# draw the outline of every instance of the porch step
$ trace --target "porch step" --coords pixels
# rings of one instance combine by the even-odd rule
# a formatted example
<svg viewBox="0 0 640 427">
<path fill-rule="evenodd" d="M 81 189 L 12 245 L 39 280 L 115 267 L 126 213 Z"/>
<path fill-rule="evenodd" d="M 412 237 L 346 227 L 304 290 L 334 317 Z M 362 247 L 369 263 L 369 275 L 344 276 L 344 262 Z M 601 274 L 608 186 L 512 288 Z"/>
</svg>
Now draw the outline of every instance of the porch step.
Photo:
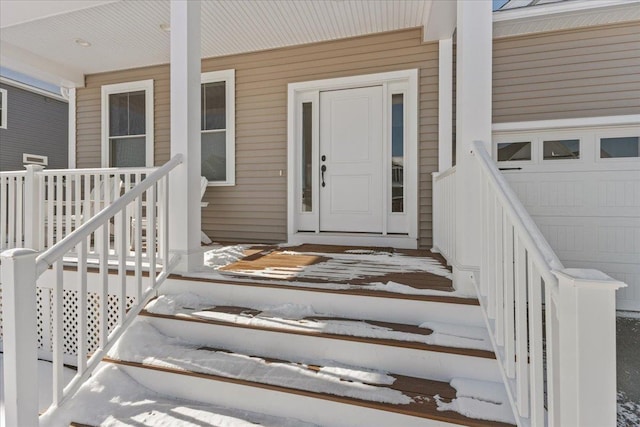
<svg viewBox="0 0 640 427">
<path fill-rule="evenodd" d="M 209 404 L 233 407 L 288 418 L 293 418 L 320 425 L 369 426 L 413 426 L 457 424 L 471 426 L 503 426 L 508 424 L 473 419 L 443 408 L 457 398 L 455 389 L 445 382 L 349 366 L 327 360 L 315 360 L 311 358 L 292 358 L 286 351 L 282 351 L 280 357 L 268 357 L 252 352 L 239 353 L 222 348 L 201 346 L 165 336 L 141 318 L 124 335 L 105 361 L 117 366 L 145 387 L 183 399 L 197 400 Z M 495 402 L 495 398 L 489 395 L 474 397 L 479 405 L 492 405 L 491 409 L 500 412 L 511 408 Z M 503 385 L 477 382 L 476 388 L 495 388 Z M 440 422 L 434 424 L 424 423 L 426 419 Z"/>
<path fill-rule="evenodd" d="M 227 327 L 256 330 L 367 343 L 372 344 L 464 355 L 492 359 L 496 359 L 491 347 L 490 339 L 485 329 L 441 323 L 426 322 L 421 325 L 415 325 L 331 316 L 315 315 L 299 318 L 275 315 L 268 312 L 252 308 L 232 306 L 214 306 L 203 310 L 187 313 L 167 314 L 144 310 L 140 314 L 141 316 Z M 156 302 L 152 300 L 149 307 Z"/>
<path fill-rule="evenodd" d="M 255 426 L 272 427 L 317 427 L 317 425 L 294 419 L 290 419 L 229 407 L 223 407 L 190 400 L 179 399 L 155 392 L 143 386 L 125 372 L 125 367 L 113 364 L 105 363 L 74 397 L 73 405 L 44 423 L 48 427 L 67 425 L 74 427 L 96 427 L 107 424 L 114 426 L 216 426 L 251 427 Z"/>
<path fill-rule="evenodd" d="M 329 313 L 340 317 L 366 319 L 394 323 L 419 324 L 427 320 L 437 322 L 484 327 L 484 322 L 477 298 L 456 295 L 455 292 L 437 291 L 433 293 L 414 294 L 403 292 L 377 289 L 372 286 L 334 287 L 301 283 L 268 283 L 257 280 L 230 278 L 219 276 L 215 278 L 172 275 L 160 287 L 160 294 L 194 293 L 208 299 L 223 302 L 227 305 L 246 307 L 274 306 L 286 304 L 311 305 L 316 312 Z"/>
</svg>

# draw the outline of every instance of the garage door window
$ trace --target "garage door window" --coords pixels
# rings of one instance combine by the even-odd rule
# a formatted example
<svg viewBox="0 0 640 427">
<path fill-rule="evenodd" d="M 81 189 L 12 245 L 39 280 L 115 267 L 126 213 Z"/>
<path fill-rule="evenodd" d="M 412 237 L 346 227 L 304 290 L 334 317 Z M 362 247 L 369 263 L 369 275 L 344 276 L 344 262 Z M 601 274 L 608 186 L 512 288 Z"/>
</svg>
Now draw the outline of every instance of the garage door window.
<svg viewBox="0 0 640 427">
<path fill-rule="evenodd" d="M 576 139 L 568 139 L 566 140 L 547 140 L 543 142 L 543 160 L 555 160 L 580 159 L 580 140 Z"/>
<path fill-rule="evenodd" d="M 627 158 L 640 157 L 640 137 L 616 137 L 612 138 L 600 138 L 600 158 Z"/>
<path fill-rule="evenodd" d="M 526 161 L 532 159 L 531 142 L 527 141 L 528 142 L 514 142 L 498 143 L 497 148 L 497 158 L 499 162 L 506 161 Z"/>
</svg>

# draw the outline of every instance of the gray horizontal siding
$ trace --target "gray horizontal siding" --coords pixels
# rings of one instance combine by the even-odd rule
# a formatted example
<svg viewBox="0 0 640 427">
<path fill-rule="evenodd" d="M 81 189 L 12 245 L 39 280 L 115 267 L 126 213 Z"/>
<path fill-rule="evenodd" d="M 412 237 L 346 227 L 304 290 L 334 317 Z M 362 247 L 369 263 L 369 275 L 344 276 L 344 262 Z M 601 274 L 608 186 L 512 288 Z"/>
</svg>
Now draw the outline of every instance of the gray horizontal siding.
<svg viewBox="0 0 640 427">
<path fill-rule="evenodd" d="M 0 129 L 0 171 L 23 170 L 23 153 L 39 155 L 48 157 L 48 168 L 66 168 L 68 164 L 68 103 L 6 84 L 0 82 L 0 88 L 7 90 L 7 129 Z"/>
</svg>

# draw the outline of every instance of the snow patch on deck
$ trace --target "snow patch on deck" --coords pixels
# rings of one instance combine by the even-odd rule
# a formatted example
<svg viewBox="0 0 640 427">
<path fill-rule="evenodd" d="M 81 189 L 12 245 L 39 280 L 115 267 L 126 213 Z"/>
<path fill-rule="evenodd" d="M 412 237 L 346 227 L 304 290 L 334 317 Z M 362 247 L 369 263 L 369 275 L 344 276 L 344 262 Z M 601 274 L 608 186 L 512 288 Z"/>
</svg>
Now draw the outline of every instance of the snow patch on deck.
<svg viewBox="0 0 640 427">
<path fill-rule="evenodd" d="M 439 396 L 435 396 L 439 411 L 454 411 L 470 418 L 516 424 L 510 403 L 505 389 L 503 384 L 469 379 L 455 378 L 449 384 L 456 389 L 456 397 L 450 402 L 446 402 Z"/>
</svg>

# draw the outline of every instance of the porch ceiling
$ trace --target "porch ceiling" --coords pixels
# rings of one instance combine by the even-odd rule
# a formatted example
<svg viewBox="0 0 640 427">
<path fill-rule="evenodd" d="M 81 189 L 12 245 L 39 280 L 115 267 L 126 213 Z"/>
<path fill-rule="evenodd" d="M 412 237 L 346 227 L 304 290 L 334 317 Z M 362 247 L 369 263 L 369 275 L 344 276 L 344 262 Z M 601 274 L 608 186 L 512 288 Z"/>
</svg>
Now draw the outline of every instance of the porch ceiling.
<svg viewBox="0 0 640 427">
<path fill-rule="evenodd" d="M 84 2 L 87 7 L 78 7 L 25 20 L 16 19 L 3 23 L 0 32 L 2 65 L 54 83 L 72 86 L 82 86 L 83 75 L 170 62 L 169 33 L 160 28 L 160 24 L 168 24 L 170 20 L 170 0 L 141 1 L 121 0 L 113 2 Z M 428 22 L 433 27 L 442 27 L 434 15 L 450 16 L 456 2 L 448 2 L 451 10 L 444 11 L 431 0 L 382 0 L 378 1 L 340 0 L 317 1 L 311 0 L 286 1 L 278 0 L 212 0 L 202 2 L 202 57 L 212 57 L 261 50 L 421 26 Z M 77 38 L 91 43 L 91 47 L 82 47 L 76 43 Z M 2 0 L 3 9 L 15 2 Z M 454 21 L 448 31 L 452 32 Z"/>
</svg>

